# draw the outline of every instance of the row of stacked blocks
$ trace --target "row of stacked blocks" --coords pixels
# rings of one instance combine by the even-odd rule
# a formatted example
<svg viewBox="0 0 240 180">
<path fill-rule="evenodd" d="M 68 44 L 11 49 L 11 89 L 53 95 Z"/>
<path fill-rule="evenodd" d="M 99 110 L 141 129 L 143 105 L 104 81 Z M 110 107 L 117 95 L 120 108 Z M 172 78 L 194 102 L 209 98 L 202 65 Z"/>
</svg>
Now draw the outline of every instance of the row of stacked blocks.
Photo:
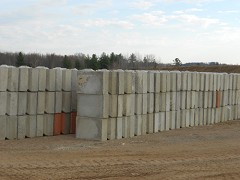
<svg viewBox="0 0 240 180">
<path fill-rule="evenodd" d="M 230 120 L 235 120 L 240 118 L 240 74 L 214 73 L 209 73 L 170 71 L 145 71 L 115 70 L 111 71 L 103 70 L 95 71 L 87 69 L 78 71 L 77 93 L 78 103 L 77 109 L 76 136 L 78 138 L 99 140 L 116 139 L 126 138 L 135 136 L 181 128 L 203 125 L 207 125 Z"/>
<path fill-rule="evenodd" d="M 43 67 L 31 68 L 26 66 L 22 66 L 18 68 L 11 66 L 2 65 L 0 68 L 0 140 L 9 139 L 22 139 L 26 137 L 49 136 L 53 135 L 75 133 L 75 122 L 77 106 L 76 101 L 76 92 L 77 70 L 75 69 L 70 70 L 61 68 L 50 69 Z"/>
</svg>

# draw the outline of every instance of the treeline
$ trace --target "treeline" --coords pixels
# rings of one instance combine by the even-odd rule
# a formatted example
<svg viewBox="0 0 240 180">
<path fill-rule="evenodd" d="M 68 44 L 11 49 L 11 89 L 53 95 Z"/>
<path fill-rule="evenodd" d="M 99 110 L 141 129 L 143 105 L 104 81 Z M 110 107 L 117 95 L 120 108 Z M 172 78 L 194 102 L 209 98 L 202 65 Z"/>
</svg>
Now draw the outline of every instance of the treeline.
<svg viewBox="0 0 240 180">
<path fill-rule="evenodd" d="M 133 69 L 131 70 L 140 69 L 159 69 L 159 67 L 164 65 L 160 63 L 157 63 L 154 55 L 147 55 L 142 58 L 139 56 L 133 53 L 128 56 L 124 56 L 121 54 L 117 54 L 113 53 L 109 54 L 103 53 L 99 56 L 95 54 L 90 55 L 86 55 L 81 53 L 67 56 L 52 54 L 43 54 L 33 53 L 25 54 L 21 52 L 18 53 L 0 52 L 0 64 L 4 64 L 8 65 L 17 66 L 26 65 L 31 67 L 44 66 L 50 68 L 59 67 L 72 69 L 71 68 L 83 69 L 90 68 L 95 70 L 98 69 Z"/>
</svg>

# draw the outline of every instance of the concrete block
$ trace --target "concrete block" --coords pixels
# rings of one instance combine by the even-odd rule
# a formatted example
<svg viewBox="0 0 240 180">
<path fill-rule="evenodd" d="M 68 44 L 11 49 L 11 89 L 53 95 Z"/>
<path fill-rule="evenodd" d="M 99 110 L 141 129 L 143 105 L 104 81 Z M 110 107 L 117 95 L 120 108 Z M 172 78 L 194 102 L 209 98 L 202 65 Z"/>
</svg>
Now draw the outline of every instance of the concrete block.
<svg viewBox="0 0 240 180">
<path fill-rule="evenodd" d="M 76 91 L 71 91 L 71 112 L 73 112 L 77 111 L 77 95 Z"/>
<path fill-rule="evenodd" d="M 229 99 L 230 101 L 229 96 L 229 90 L 225 90 L 224 92 L 223 90 L 223 95 L 222 102 L 223 106 L 227 106 L 229 103 Z"/>
<path fill-rule="evenodd" d="M 47 72 L 48 68 L 39 66 L 35 68 L 38 70 L 38 90 L 41 91 L 45 91 L 46 89 L 47 74 Z"/>
<path fill-rule="evenodd" d="M 181 112 L 182 111 L 178 110 L 176 112 L 176 118 L 175 123 L 176 121 L 176 127 L 174 128 L 179 129 L 180 129 L 181 123 Z"/>
<path fill-rule="evenodd" d="M 197 82 L 198 84 L 197 77 L 197 72 L 191 72 L 191 89 L 192 91 L 196 91 L 197 89 Z"/>
<path fill-rule="evenodd" d="M 116 132 L 117 122 L 117 118 L 110 118 L 106 121 L 108 122 L 107 127 L 107 139 L 112 140 L 112 139 L 116 139 Z"/>
<path fill-rule="evenodd" d="M 3 115 L 5 115 L 7 110 L 6 107 L 7 109 L 7 92 L 0 92 L 0 103 L 1 101 L 0 106 L 0 116 Z"/>
<path fill-rule="evenodd" d="M 229 84 L 230 78 L 229 74 L 225 73 L 223 73 L 223 75 L 224 81 L 223 79 L 224 83 L 223 90 L 225 91 L 229 89 Z"/>
<path fill-rule="evenodd" d="M 55 84 L 56 78 L 56 74 L 54 69 L 47 69 L 46 76 L 46 91 L 55 91 L 56 89 L 56 82 Z"/>
<path fill-rule="evenodd" d="M 147 96 L 147 103 L 148 101 L 147 109 L 148 114 L 149 113 L 153 113 L 154 109 L 154 93 L 148 93 Z"/>
<path fill-rule="evenodd" d="M 62 111 L 63 103 L 62 105 L 63 99 L 62 100 L 63 97 L 63 92 L 61 91 L 62 92 L 57 92 L 56 90 L 55 95 L 55 108 L 54 112 L 57 113 L 61 113 Z M 67 100 L 68 103 L 70 101 L 68 100 Z M 76 98 L 75 101 L 77 98 L 76 96 Z M 66 100 L 65 102 L 66 104 Z"/>
<path fill-rule="evenodd" d="M 36 137 L 37 131 L 37 116 L 35 115 L 28 115 L 26 121 L 26 136 L 30 138 L 35 137 Z"/>
<path fill-rule="evenodd" d="M 28 92 L 27 95 L 28 99 L 27 97 L 28 100 L 27 101 L 27 114 L 32 115 L 36 115 L 37 113 L 37 92 Z"/>
<path fill-rule="evenodd" d="M 192 89 L 192 72 L 187 72 L 187 91 L 191 91 Z"/>
<path fill-rule="evenodd" d="M 166 103 L 165 101 L 166 105 L 165 103 L 166 107 L 166 111 L 170 111 L 170 92 L 166 92 Z"/>
<path fill-rule="evenodd" d="M 219 123 L 220 121 L 220 117 L 221 111 L 220 113 L 220 108 L 216 108 L 215 111 L 215 118 L 214 123 Z"/>
<path fill-rule="evenodd" d="M 44 119 L 46 115 L 37 115 L 36 118 L 37 118 L 36 121 L 36 136 L 39 137 L 43 136 L 43 125 Z"/>
<path fill-rule="evenodd" d="M 131 70 L 126 70 L 124 76 L 124 92 L 127 94 L 135 93 L 135 72 Z"/>
<path fill-rule="evenodd" d="M 216 108 L 216 104 L 217 100 L 216 97 L 217 99 L 217 91 L 213 91 L 212 94 L 212 108 Z"/>
<path fill-rule="evenodd" d="M 54 113 L 55 109 L 55 103 L 54 105 L 55 101 L 55 92 L 46 92 L 45 95 L 45 113 L 51 114 Z"/>
<path fill-rule="evenodd" d="M 160 112 L 160 93 L 155 93 L 154 96 L 154 112 L 156 113 Z"/>
<path fill-rule="evenodd" d="M 117 106 L 117 113 L 118 117 L 122 117 L 123 115 L 123 107 L 124 99 L 124 95 L 118 95 L 117 98 L 118 98 L 117 101 L 118 105 Z"/>
<path fill-rule="evenodd" d="M 209 119 L 210 113 L 209 115 L 210 111 L 209 109 L 204 109 L 204 120 L 203 125 L 209 125 L 210 123 L 209 124 Z"/>
<path fill-rule="evenodd" d="M 17 139 L 24 139 L 26 135 L 26 122 L 27 116 L 18 116 L 17 125 Z"/>
<path fill-rule="evenodd" d="M 83 94 L 108 94 L 109 80 L 109 72 L 107 71 L 98 71 L 84 70 L 80 70 L 82 71 L 78 71 L 78 84 L 77 92 Z"/>
<path fill-rule="evenodd" d="M 210 89 L 209 84 L 210 86 L 210 73 L 205 73 L 204 76 L 204 82 L 205 80 L 204 87 L 204 91 L 209 91 Z"/>
<path fill-rule="evenodd" d="M 199 73 L 200 77 L 200 82 L 199 80 L 200 84 L 200 85 L 199 89 L 200 87 L 200 91 L 204 91 L 205 89 L 205 73 L 201 72 Z"/>
<path fill-rule="evenodd" d="M 176 109 L 176 97 L 177 93 L 175 92 L 170 92 L 170 111 L 175 111 Z"/>
<path fill-rule="evenodd" d="M 240 74 L 237 74 L 237 80 L 236 85 L 237 83 L 236 88 L 238 91 L 240 88 Z"/>
<path fill-rule="evenodd" d="M 233 105 L 236 105 L 237 103 L 237 99 L 236 90 L 232 90 L 232 101 Z"/>
<path fill-rule="evenodd" d="M 167 91 L 169 87 L 169 92 L 170 90 L 170 80 L 169 82 L 170 78 L 170 75 L 168 71 L 161 71 L 159 72 L 160 74 L 160 92 L 167 92 Z"/>
<path fill-rule="evenodd" d="M 190 106 L 191 110 L 192 109 L 196 108 L 196 100 L 195 102 L 196 98 L 196 91 L 191 91 L 191 98 L 190 103 L 191 101 Z"/>
<path fill-rule="evenodd" d="M 40 91 L 36 93 L 38 94 L 37 97 L 38 97 L 37 104 L 37 114 L 44 114 L 45 108 L 45 92 L 40 92 Z"/>
<path fill-rule="evenodd" d="M 181 74 L 181 91 L 186 91 L 187 89 L 187 79 L 188 75 L 187 77 L 187 72 L 183 71 Z"/>
<path fill-rule="evenodd" d="M 25 115 L 27 112 L 28 96 L 28 92 L 18 92 L 18 109 L 17 107 L 18 112 L 17 115 Z"/>
<path fill-rule="evenodd" d="M 148 86 L 148 72 L 146 71 L 142 71 L 142 74 L 143 78 L 142 76 L 143 82 L 143 90 L 142 90 L 144 95 L 146 92 L 147 94 Z"/>
<path fill-rule="evenodd" d="M 117 90 L 118 84 L 118 71 L 114 70 L 110 71 L 109 72 L 109 94 L 115 95 L 119 92 Z"/>
<path fill-rule="evenodd" d="M 203 108 L 208 108 L 209 97 L 209 93 L 206 91 L 204 91 L 203 94 L 204 99 L 203 104 Z"/>
<path fill-rule="evenodd" d="M 135 114 L 140 115 L 142 114 L 143 102 L 143 95 L 141 94 L 135 94 Z"/>
<path fill-rule="evenodd" d="M 132 107 L 131 108 L 132 104 L 132 95 L 130 94 L 127 94 L 123 95 L 123 115 L 126 116 L 130 116 L 131 115 L 131 111 Z"/>
<path fill-rule="evenodd" d="M 230 75 L 229 73 L 229 89 L 232 90 L 233 88 L 233 82 L 234 76 L 232 72 Z"/>
<path fill-rule="evenodd" d="M 6 136 L 6 131 L 7 127 L 6 122 L 6 117 L 8 117 L 4 115 L 0 115 L 0 140 L 5 140 Z"/>
<path fill-rule="evenodd" d="M 146 134 L 147 130 L 147 115 L 142 115 L 142 129 L 141 134 L 144 135 Z"/>
<path fill-rule="evenodd" d="M 180 109 L 182 110 L 186 109 L 186 100 L 187 96 L 186 98 L 187 92 L 185 91 L 181 91 L 180 94 L 180 99 L 181 97 L 180 102 L 181 100 Z"/>
<path fill-rule="evenodd" d="M 190 125 L 190 117 L 191 119 L 190 114 L 190 110 L 188 109 L 186 110 L 185 111 L 186 115 L 185 119 L 186 117 L 186 127 L 189 127 Z"/>
<path fill-rule="evenodd" d="M 100 140 L 102 141 L 107 140 L 107 119 L 91 118 L 85 118 L 77 116 L 76 123 L 76 138 L 86 139 L 95 140 Z"/>
<path fill-rule="evenodd" d="M 36 92 L 38 91 L 39 75 L 39 70 L 35 68 L 29 68 L 28 71 L 29 76 L 28 79 L 28 90 L 31 92 Z"/>
<path fill-rule="evenodd" d="M 53 136 L 53 130 L 54 118 L 54 114 L 46 114 L 44 115 L 43 124 L 43 134 L 47 136 Z"/>
<path fill-rule="evenodd" d="M 72 70 L 70 69 L 63 69 L 62 72 L 62 90 L 65 91 L 71 91 L 71 76 Z M 109 78 L 109 74 L 108 71 L 103 71 L 99 70 L 99 72 L 103 72 L 103 73 L 107 72 L 106 75 L 107 73 L 107 78 Z M 107 84 L 107 88 L 108 90 L 108 83 L 104 86 L 106 86 Z M 108 79 L 106 80 L 108 81 Z"/>
<path fill-rule="evenodd" d="M 215 108 L 211 108 L 211 124 L 214 124 L 215 120 Z"/>
<path fill-rule="evenodd" d="M 236 105 L 238 106 L 238 112 L 237 110 L 238 117 L 238 121 L 240 118 L 240 105 Z"/>
<path fill-rule="evenodd" d="M 124 94 L 124 88 L 125 90 L 124 85 L 125 84 L 124 81 L 125 77 L 124 79 L 124 74 L 125 74 L 123 70 L 119 69 L 121 70 L 117 70 L 118 75 L 117 78 L 117 94 L 120 94 L 118 95 L 123 94 Z"/>
<path fill-rule="evenodd" d="M 4 92 L 7 91 L 8 81 L 8 66 L 6 65 L 1 65 L 0 68 L 0 92 Z"/>
<path fill-rule="evenodd" d="M 218 89 L 217 84 L 218 86 L 218 74 L 217 73 L 213 73 L 213 91 L 217 91 Z"/>
<path fill-rule="evenodd" d="M 118 117 L 118 100 L 117 102 L 118 98 L 118 95 L 109 95 L 109 117 Z"/>
<path fill-rule="evenodd" d="M 143 115 L 146 114 L 147 114 L 148 108 L 148 94 L 144 94 L 142 95 L 143 97 L 142 106 L 143 104 L 142 111 Z"/>
<path fill-rule="evenodd" d="M 135 91 L 138 95 L 139 94 L 147 93 L 147 88 L 143 86 L 145 85 L 146 87 L 147 85 L 147 79 L 146 77 L 145 81 L 143 81 L 143 74 L 147 77 L 147 73 L 144 71 L 137 70 L 135 74 Z"/>
<path fill-rule="evenodd" d="M 161 87 L 160 82 L 160 75 L 159 71 L 154 71 L 154 92 L 156 93 L 160 93 L 160 85 Z"/>
<path fill-rule="evenodd" d="M 122 139 L 123 135 L 122 132 L 123 134 L 122 124 L 123 126 L 123 118 L 122 117 L 118 117 L 117 119 L 116 126 L 117 130 L 116 128 L 116 139 Z"/>
<path fill-rule="evenodd" d="M 213 91 L 214 83 L 214 74 L 213 73 L 209 73 L 209 79 L 210 77 L 209 82 L 209 90 L 212 91 Z"/>
<path fill-rule="evenodd" d="M 55 84 L 55 91 L 62 91 L 62 83 L 63 85 L 62 80 L 63 78 L 62 73 L 63 69 L 59 67 L 55 67 L 57 68 L 53 68 L 53 71 L 55 71 L 55 82 L 54 80 Z M 71 80 L 70 81 L 71 83 Z"/>
<path fill-rule="evenodd" d="M 204 109 L 203 108 L 199 108 L 199 125 L 201 125 L 201 127 L 204 123 Z"/>
<path fill-rule="evenodd" d="M 29 73 L 29 69 L 31 69 L 27 66 L 20 66 L 19 69 L 19 80 L 18 91 L 23 92 L 25 91 L 25 93 L 28 89 Z"/>
<path fill-rule="evenodd" d="M 219 81 L 218 82 L 218 86 L 219 90 L 223 91 L 224 87 L 224 74 L 222 73 L 217 73 L 219 74 L 218 77 L 219 75 L 218 79 Z"/>
<path fill-rule="evenodd" d="M 186 94 L 186 109 L 190 109 L 191 107 L 191 99 L 192 95 L 191 91 L 187 91 Z"/>
<path fill-rule="evenodd" d="M 172 130 L 176 128 L 176 111 L 170 111 L 170 117 L 169 128 Z"/>
<path fill-rule="evenodd" d="M 130 117 L 128 117 L 124 116 L 123 118 L 122 116 L 122 137 L 125 138 L 129 138 L 129 128 L 128 124 L 129 126 Z"/>
<path fill-rule="evenodd" d="M 19 68 L 13 67 L 14 66 L 9 66 L 8 69 L 8 73 L 7 86 L 7 90 L 13 92 L 14 92 L 18 91 L 19 73 Z"/>
<path fill-rule="evenodd" d="M 142 115 L 136 115 L 135 118 L 135 126 L 134 135 L 137 136 L 141 135 L 142 129 Z"/>
<path fill-rule="evenodd" d="M 239 106 L 240 102 L 240 90 L 237 90 L 236 93 L 236 102 Z"/>
<path fill-rule="evenodd" d="M 199 90 L 199 94 L 197 95 L 199 95 L 198 100 L 199 98 L 198 102 L 198 106 L 199 108 L 203 108 L 204 100 L 204 92 L 200 91 Z"/>
<path fill-rule="evenodd" d="M 151 114 L 147 114 L 147 129 L 146 133 L 148 134 L 153 133 L 154 128 L 153 130 L 154 119 L 154 115 L 152 112 Z"/>
<path fill-rule="evenodd" d="M 78 70 L 76 69 L 71 69 L 71 91 L 77 92 L 77 78 Z"/>
<path fill-rule="evenodd" d="M 170 128 L 170 111 L 169 111 L 165 113 L 165 129 L 167 132 Z"/>
<path fill-rule="evenodd" d="M 18 120 L 17 116 L 6 116 L 6 138 L 10 140 L 15 139 L 17 139 L 17 136 L 18 132 L 17 134 L 18 124 Z"/>
<path fill-rule="evenodd" d="M 200 91 L 200 73 L 199 72 L 195 72 L 196 74 L 196 91 Z"/>
<path fill-rule="evenodd" d="M 192 127 L 196 126 L 195 125 L 195 109 L 191 109 L 189 110 L 190 114 L 190 120 L 189 118 L 190 124 L 188 124 Z"/>
<path fill-rule="evenodd" d="M 212 108 L 213 102 L 213 93 L 214 92 L 210 91 L 208 93 L 208 106 L 206 107 L 211 108 Z"/>
<path fill-rule="evenodd" d="M 198 108 L 194 110 L 194 126 L 198 126 L 199 124 L 199 109 Z"/>
<path fill-rule="evenodd" d="M 82 94 L 78 94 L 78 112 L 77 110 L 78 116 L 84 117 L 101 118 L 108 118 L 109 116 L 109 95 L 98 95 Z"/>
<path fill-rule="evenodd" d="M 71 111 L 71 92 L 69 92 L 63 91 L 62 94 L 62 111 L 66 113 L 70 113 Z"/>
<path fill-rule="evenodd" d="M 159 130 L 160 117 L 160 113 L 154 113 L 154 117 L 153 130 L 154 133 L 157 133 Z"/>
<path fill-rule="evenodd" d="M 177 81 L 176 87 L 176 91 L 181 91 L 181 86 L 182 80 L 181 76 L 182 78 L 181 73 L 180 71 L 176 71 Z"/>
<path fill-rule="evenodd" d="M 200 92 L 199 91 L 195 91 L 195 108 L 200 108 L 199 105 L 199 101 L 202 101 L 204 99 L 200 99 L 199 94 L 200 96 Z"/>
<path fill-rule="evenodd" d="M 129 122 L 128 126 L 129 130 L 129 137 L 134 137 L 135 127 L 135 116 L 131 116 L 127 117 L 129 118 L 128 124 Z"/>
<path fill-rule="evenodd" d="M 62 113 L 62 117 L 63 115 L 64 117 L 62 120 L 62 128 L 61 133 L 64 134 L 70 134 L 70 130 L 71 118 L 71 114 L 69 113 Z"/>
<path fill-rule="evenodd" d="M 152 71 L 148 71 L 147 82 L 147 88 L 148 86 L 147 91 L 149 93 L 153 93 L 154 91 L 154 72 Z"/>
<path fill-rule="evenodd" d="M 7 107 L 6 114 L 12 116 L 16 116 L 18 111 L 17 109 L 18 107 L 18 93 L 16 92 L 7 92 Z"/>
<path fill-rule="evenodd" d="M 165 129 L 166 127 L 166 118 L 165 117 L 166 113 L 164 112 L 160 112 L 159 115 L 159 131 L 163 131 L 167 129 Z"/>
<path fill-rule="evenodd" d="M 135 94 L 131 94 L 131 109 L 130 114 L 131 116 L 135 115 Z"/>
</svg>

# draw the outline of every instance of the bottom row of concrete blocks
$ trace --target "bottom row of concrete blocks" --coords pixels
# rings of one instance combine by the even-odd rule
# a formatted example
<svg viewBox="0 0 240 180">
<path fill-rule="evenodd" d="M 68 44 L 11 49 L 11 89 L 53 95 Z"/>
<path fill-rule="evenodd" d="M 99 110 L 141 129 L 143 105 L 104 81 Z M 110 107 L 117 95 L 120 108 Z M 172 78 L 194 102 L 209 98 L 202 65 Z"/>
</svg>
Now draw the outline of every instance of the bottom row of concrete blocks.
<svg viewBox="0 0 240 180">
<path fill-rule="evenodd" d="M 23 139 L 27 137 L 29 138 L 43 136 L 49 136 L 63 134 L 75 133 L 76 125 L 76 113 L 59 113 L 61 118 L 59 119 L 57 115 L 55 114 L 34 115 L 16 116 L 8 116 L 4 115 L 0 116 L 0 140 L 9 139 Z M 60 126 L 60 129 L 55 128 Z"/>
<path fill-rule="evenodd" d="M 141 135 L 182 128 L 186 127 L 190 127 L 204 125 L 208 125 L 226 121 L 231 120 L 235 120 L 240 119 L 240 106 L 228 106 L 217 108 L 213 108 L 203 109 L 203 108 L 174 111 L 154 113 L 150 114 L 142 115 L 138 115 L 116 118 L 108 118 L 104 119 L 83 117 L 77 116 L 76 121 L 76 137 L 81 139 L 102 140 L 106 140 L 126 138 Z"/>
</svg>

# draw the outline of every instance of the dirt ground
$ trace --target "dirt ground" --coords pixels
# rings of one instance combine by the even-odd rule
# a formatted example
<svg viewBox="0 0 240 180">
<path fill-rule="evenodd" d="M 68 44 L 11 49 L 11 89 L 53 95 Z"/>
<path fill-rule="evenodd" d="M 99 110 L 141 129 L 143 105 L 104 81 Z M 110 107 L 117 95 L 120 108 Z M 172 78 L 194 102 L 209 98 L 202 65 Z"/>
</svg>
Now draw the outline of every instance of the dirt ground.
<svg viewBox="0 0 240 180">
<path fill-rule="evenodd" d="M 22 140 L 14 140 L 0 141 L 0 179 L 98 179 L 240 179 L 240 121 L 232 121 L 214 125 L 188 128 L 135 137 L 130 139 L 115 140 L 103 142 L 78 140 L 74 138 L 74 135 L 35 138 Z"/>
</svg>

